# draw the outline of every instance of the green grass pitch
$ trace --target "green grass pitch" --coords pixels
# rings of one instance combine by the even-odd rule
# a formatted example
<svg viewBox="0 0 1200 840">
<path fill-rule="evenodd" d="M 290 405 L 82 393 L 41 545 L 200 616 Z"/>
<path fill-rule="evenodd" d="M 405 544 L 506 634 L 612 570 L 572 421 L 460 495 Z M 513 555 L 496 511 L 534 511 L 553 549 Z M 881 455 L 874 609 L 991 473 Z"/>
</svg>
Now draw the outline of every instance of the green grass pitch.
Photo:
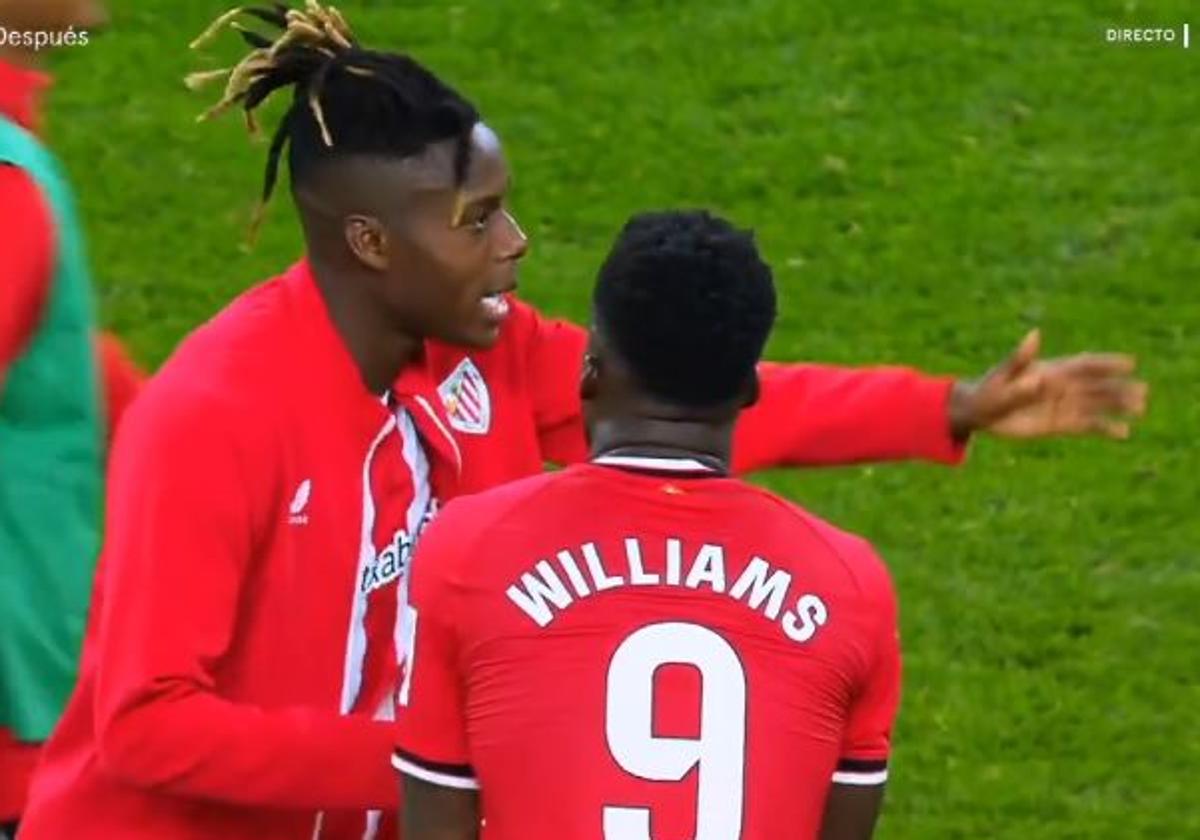
<svg viewBox="0 0 1200 840">
<path fill-rule="evenodd" d="M 974 373 L 998 358 L 1032 325 L 1042 325 L 1049 352 L 1114 348 L 1136 352 L 1154 388 L 1151 414 L 1128 445 L 1072 442 L 1019 446 L 980 441 L 967 467 L 888 466 L 766 475 L 767 484 L 874 541 L 892 564 L 902 600 L 907 687 L 882 838 L 1200 838 L 1195 782 L 1200 770 L 1200 465 L 1194 440 L 1200 428 L 1200 167 L 1200 48 L 1105 43 L 1108 26 L 1200 24 L 1200 9 L 1184 0 L 1140 2 L 740 0 L 472 0 L 404 3 L 363 1 L 344 4 L 363 41 L 412 51 L 472 97 L 505 141 L 516 175 L 513 203 L 533 242 L 522 276 L 523 295 L 549 312 L 583 319 L 592 273 L 625 215 L 651 206 L 708 205 L 755 229 L 777 272 L 783 307 L 770 356 L 847 363 L 903 362 L 950 373 Z M 192 120 L 211 100 L 185 91 L 180 80 L 189 70 L 225 64 L 241 50 L 231 38 L 203 57 L 185 46 L 225 5 L 205 0 L 117 1 L 113 31 L 59 58 L 49 130 L 78 185 L 106 319 L 146 364 L 158 364 L 182 335 L 243 288 L 289 264 L 301 247 L 288 202 L 278 202 L 255 250 L 241 248 L 266 149 L 249 144 L 238 117 L 199 127 Z"/>
</svg>

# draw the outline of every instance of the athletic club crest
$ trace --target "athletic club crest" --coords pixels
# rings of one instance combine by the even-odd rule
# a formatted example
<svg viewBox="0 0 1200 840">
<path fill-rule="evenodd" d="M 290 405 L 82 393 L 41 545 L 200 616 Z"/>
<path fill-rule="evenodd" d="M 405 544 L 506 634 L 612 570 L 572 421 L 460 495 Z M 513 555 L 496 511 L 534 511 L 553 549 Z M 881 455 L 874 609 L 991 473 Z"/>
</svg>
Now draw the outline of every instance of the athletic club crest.
<svg viewBox="0 0 1200 840">
<path fill-rule="evenodd" d="M 450 376 L 437 388 L 452 428 L 464 433 L 482 435 L 490 430 L 491 412 L 490 397 L 486 383 L 478 369 L 469 358 L 464 358 Z"/>
</svg>

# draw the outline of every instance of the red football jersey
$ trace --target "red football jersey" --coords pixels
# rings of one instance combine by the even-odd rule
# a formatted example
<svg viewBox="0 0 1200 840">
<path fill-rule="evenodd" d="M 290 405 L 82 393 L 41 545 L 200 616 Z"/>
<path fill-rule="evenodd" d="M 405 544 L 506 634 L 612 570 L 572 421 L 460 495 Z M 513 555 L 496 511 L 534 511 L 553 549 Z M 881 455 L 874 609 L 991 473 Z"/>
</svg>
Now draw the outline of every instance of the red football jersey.
<svg viewBox="0 0 1200 840">
<path fill-rule="evenodd" d="M 725 840 L 817 836 L 830 783 L 881 784 L 886 779 L 890 732 L 898 705 L 900 672 L 895 596 L 886 570 L 869 545 L 757 487 L 709 473 L 696 460 L 608 458 L 452 502 L 426 533 L 415 556 L 406 628 L 411 653 L 398 699 L 396 767 L 406 774 L 447 787 L 480 788 L 485 837 L 491 840 Z"/>
</svg>

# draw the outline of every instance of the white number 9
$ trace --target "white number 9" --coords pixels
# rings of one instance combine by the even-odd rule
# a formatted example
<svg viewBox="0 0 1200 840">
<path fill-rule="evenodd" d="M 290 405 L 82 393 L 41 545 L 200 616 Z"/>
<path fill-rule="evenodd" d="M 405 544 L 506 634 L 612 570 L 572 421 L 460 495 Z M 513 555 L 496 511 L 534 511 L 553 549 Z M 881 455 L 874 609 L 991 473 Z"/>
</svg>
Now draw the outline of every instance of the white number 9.
<svg viewBox="0 0 1200 840">
<path fill-rule="evenodd" d="M 740 840 L 743 814 L 746 713 L 746 677 L 737 653 L 723 637 L 705 627 L 687 623 L 660 623 L 644 627 L 628 636 L 615 651 L 608 668 L 606 730 L 608 748 L 619 766 L 632 775 L 651 781 L 681 781 L 693 767 L 699 767 L 695 840 Z M 653 736 L 653 680 L 656 669 L 667 664 L 693 665 L 701 674 L 700 729 L 697 739 Z M 651 840 L 649 807 L 605 806 L 602 814 L 605 840 Z"/>
</svg>

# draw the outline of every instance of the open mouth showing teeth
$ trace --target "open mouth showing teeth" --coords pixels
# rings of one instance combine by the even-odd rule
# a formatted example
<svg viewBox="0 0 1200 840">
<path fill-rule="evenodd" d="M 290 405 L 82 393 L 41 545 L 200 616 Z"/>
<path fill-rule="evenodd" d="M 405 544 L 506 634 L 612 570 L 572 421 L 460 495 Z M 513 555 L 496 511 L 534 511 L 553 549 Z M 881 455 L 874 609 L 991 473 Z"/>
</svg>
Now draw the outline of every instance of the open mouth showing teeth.
<svg viewBox="0 0 1200 840">
<path fill-rule="evenodd" d="M 509 302 L 502 293 L 493 293 L 485 296 L 480 300 L 487 314 L 493 318 L 500 319 L 506 317 L 509 311 Z"/>
</svg>

